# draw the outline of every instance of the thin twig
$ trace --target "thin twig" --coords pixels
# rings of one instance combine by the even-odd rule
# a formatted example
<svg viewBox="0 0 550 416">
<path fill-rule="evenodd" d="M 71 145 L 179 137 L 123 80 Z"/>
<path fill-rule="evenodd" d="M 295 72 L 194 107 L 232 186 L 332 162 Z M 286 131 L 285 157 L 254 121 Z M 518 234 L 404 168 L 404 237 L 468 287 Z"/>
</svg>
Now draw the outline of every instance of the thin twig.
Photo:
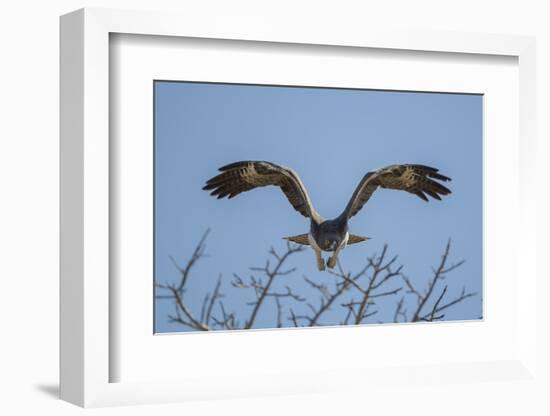
<svg viewBox="0 0 550 416">
<path fill-rule="evenodd" d="M 287 259 L 292 255 L 303 250 L 303 248 L 299 246 L 294 246 L 287 243 L 287 251 L 281 256 L 278 255 L 273 248 L 272 248 L 270 253 L 277 259 L 277 263 L 271 271 L 269 265 L 269 261 L 266 262 L 266 266 L 263 268 L 254 268 L 252 269 L 264 272 L 267 277 L 267 282 L 263 288 L 255 304 L 248 320 L 246 321 L 244 329 L 250 329 L 253 325 L 257 316 L 258 312 L 264 301 L 274 280 L 278 276 L 288 274 L 288 272 L 280 271 Z"/>
</svg>

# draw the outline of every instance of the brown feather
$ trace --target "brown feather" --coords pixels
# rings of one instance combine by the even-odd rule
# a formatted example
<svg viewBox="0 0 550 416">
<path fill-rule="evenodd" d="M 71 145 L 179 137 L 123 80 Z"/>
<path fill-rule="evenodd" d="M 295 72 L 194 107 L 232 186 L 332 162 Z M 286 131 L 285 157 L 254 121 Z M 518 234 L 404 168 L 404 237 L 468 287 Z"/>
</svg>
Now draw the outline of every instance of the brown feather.
<svg viewBox="0 0 550 416">
<path fill-rule="evenodd" d="M 361 236 L 350 234 L 347 242 L 348 245 L 353 244 L 359 243 L 371 239 L 368 237 Z"/>
<path fill-rule="evenodd" d="M 304 245 L 309 245 L 309 238 L 308 234 L 303 234 L 299 235 L 293 236 L 283 238 L 287 240 L 293 242 L 297 244 Z"/>
<path fill-rule="evenodd" d="M 354 216 L 364 205 L 378 188 L 392 189 L 405 191 L 414 194 L 425 201 L 429 201 L 428 196 L 434 199 L 441 200 L 441 196 L 445 196 L 451 194 L 450 190 L 436 180 L 446 182 L 452 179 L 439 173 L 438 169 L 429 166 L 417 164 L 405 164 L 403 165 L 392 165 L 366 174 L 357 187 L 344 212 L 348 219 Z"/>
<path fill-rule="evenodd" d="M 260 161 L 241 161 L 225 165 L 219 168 L 220 173 L 208 180 L 202 189 L 210 192 L 211 195 L 221 199 L 226 197 L 231 199 L 243 192 L 246 192 L 255 188 L 273 185 L 280 187 L 293 208 L 305 217 L 313 216 L 316 220 L 320 218 L 313 208 L 306 191 L 298 176 L 293 170 L 270 162 Z"/>
</svg>

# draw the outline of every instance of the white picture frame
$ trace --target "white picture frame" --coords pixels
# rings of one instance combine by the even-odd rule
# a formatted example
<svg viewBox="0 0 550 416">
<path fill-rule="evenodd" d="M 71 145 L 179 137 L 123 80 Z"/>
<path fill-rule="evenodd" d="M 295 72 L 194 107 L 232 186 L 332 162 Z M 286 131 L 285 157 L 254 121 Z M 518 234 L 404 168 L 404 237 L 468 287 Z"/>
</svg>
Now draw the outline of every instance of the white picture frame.
<svg viewBox="0 0 550 416">
<path fill-rule="evenodd" d="M 116 168 L 110 154 L 110 81 L 109 68 L 110 34 L 121 34 L 233 40 L 293 44 L 435 52 L 446 54 L 496 55 L 517 57 L 519 72 L 519 133 L 520 143 L 517 203 L 517 240 L 511 242 L 522 278 L 518 280 L 517 303 L 517 346 L 495 361 L 484 358 L 458 364 L 444 361 L 434 364 L 419 360 L 415 372 L 416 380 L 428 380 L 437 377 L 475 382 L 485 379 L 525 380 L 536 375 L 536 306 L 535 301 L 536 275 L 534 255 L 536 225 L 533 192 L 535 127 L 535 44 L 533 38 L 503 35 L 380 31 L 375 29 L 335 33 L 314 25 L 306 31 L 299 27 L 284 27 L 243 17 L 239 22 L 213 19 L 208 25 L 185 15 L 100 9 L 83 9 L 61 17 L 61 362 L 61 398 L 81 406 L 97 406 L 178 401 L 202 398 L 250 396 L 268 394 L 321 392 L 348 388 L 352 385 L 372 385 L 374 381 L 389 380 L 388 374 L 407 380 L 408 368 L 370 367 L 367 375 L 363 368 L 351 369 L 347 365 L 326 370 L 339 377 L 326 377 L 327 382 L 319 382 L 319 373 L 305 370 L 295 375 L 284 369 L 261 380 L 247 381 L 242 377 L 227 385 L 233 375 L 226 374 L 213 381 L 211 376 L 195 374 L 184 380 L 165 380 L 154 377 L 146 381 L 113 380 L 112 368 L 121 358 L 112 347 L 112 311 L 116 310 L 111 293 L 116 290 L 109 279 L 116 261 L 109 252 L 112 222 L 110 202 L 112 198 L 111 174 Z M 324 337 L 342 336 L 329 328 L 322 330 Z M 164 343 L 175 342 L 166 337 Z M 357 329 L 350 328 L 348 334 Z"/>
</svg>

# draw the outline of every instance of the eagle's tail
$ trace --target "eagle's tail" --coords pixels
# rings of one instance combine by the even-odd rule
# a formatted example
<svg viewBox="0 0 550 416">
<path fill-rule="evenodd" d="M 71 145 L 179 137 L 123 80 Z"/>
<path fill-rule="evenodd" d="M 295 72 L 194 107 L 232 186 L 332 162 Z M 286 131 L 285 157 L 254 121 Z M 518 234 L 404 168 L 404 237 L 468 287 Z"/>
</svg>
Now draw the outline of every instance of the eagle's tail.
<svg viewBox="0 0 550 416">
<path fill-rule="evenodd" d="M 362 242 L 370 239 L 370 237 L 367 237 L 350 234 L 347 243 L 348 245 Z"/>
<path fill-rule="evenodd" d="M 306 234 L 296 235 L 297 236 L 284 237 L 284 239 L 288 240 L 297 244 L 304 245 L 309 245 L 309 238 L 307 232 Z"/>
<path fill-rule="evenodd" d="M 309 245 L 309 238 L 307 232 L 306 234 L 302 234 L 294 236 L 286 237 L 283 238 L 297 244 L 304 245 Z M 367 240 L 371 238 L 367 237 L 350 234 L 347 243 L 348 245 L 362 242 Z"/>
</svg>

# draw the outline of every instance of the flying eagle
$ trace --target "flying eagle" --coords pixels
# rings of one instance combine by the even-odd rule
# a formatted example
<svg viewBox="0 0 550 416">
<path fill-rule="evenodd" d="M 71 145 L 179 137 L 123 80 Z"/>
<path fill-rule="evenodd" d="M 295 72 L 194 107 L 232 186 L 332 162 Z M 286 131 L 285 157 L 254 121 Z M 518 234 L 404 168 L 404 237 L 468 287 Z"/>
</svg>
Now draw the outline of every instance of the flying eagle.
<svg viewBox="0 0 550 416">
<path fill-rule="evenodd" d="M 327 261 L 327 266 L 332 269 L 336 264 L 339 253 L 348 244 L 354 244 L 364 241 L 369 238 L 348 233 L 348 220 L 358 213 L 374 192 L 379 188 L 393 189 L 406 191 L 428 202 L 428 196 L 441 201 L 440 195 L 446 196 L 452 192 L 436 180 L 446 182 L 452 179 L 439 173 L 437 169 L 425 165 L 413 164 L 392 165 L 366 174 L 359 183 L 343 212 L 336 219 L 327 220 L 321 217 L 314 208 L 303 184 L 296 172 L 292 169 L 265 161 L 240 161 L 218 168 L 221 173 L 207 181 L 203 188 L 219 199 L 226 197 L 230 199 L 241 193 L 260 187 L 271 185 L 280 187 L 293 208 L 306 218 L 310 218 L 310 229 L 309 233 L 284 238 L 298 244 L 310 245 L 315 252 L 319 271 L 325 270 L 325 264 L 321 254 L 322 250 L 333 253 Z"/>
</svg>

